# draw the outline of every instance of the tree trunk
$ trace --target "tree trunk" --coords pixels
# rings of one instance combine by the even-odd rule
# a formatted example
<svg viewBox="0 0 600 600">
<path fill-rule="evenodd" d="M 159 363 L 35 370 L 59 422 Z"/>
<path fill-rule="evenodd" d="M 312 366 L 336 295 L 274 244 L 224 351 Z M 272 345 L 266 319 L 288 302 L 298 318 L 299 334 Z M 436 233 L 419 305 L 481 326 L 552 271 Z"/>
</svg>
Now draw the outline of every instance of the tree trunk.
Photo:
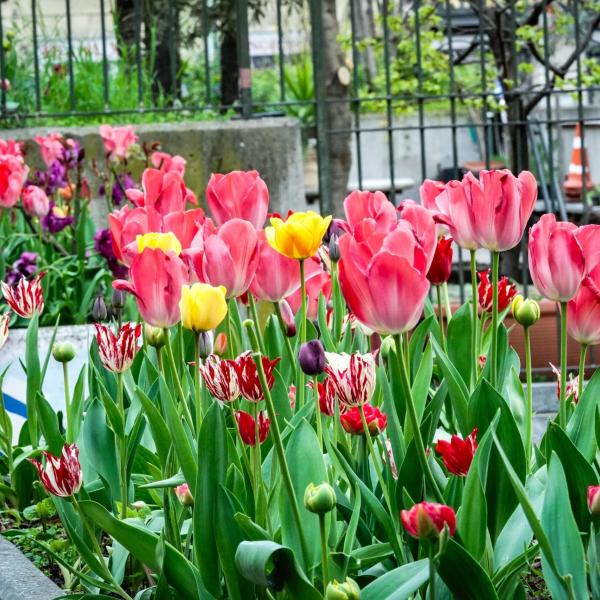
<svg viewBox="0 0 600 600">
<path fill-rule="evenodd" d="M 180 36 L 179 13 L 177 2 L 158 2 L 154 1 L 154 10 L 156 29 L 156 49 L 154 59 L 152 88 L 155 98 L 159 96 L 161 92 L 173 101 L 179 96 L 179 74 L 181 63 L 181 58 L 179 50 L 180 44 Z"/>
<path fill-rule="evenodd" d="M 117 41 L 118 51 L 121 57 L 125 54 L 130 61 L 134 61 L 135 55 L 130 50 L 134 48 L 136 35 L 135 30 L 135 7 L 134 0 L 116 0 L 115 7 L 115 34 Z"/>
<path fill-rule="evenodd" d="M 238 99 L 238 65 L 237 42 L 234 28 L 226 27 L 223 32 L 220 46 L 221 62 L 221 105 L 225 107 L 230 106 Z"/>
<path fill-rule="evenodd" d="M 351 126 L 351 114 L 348 99 L 348 86 L 350 77 L 345 77 L 348 73 L 343 52 L 337 42 L 338 30 L 335 0 L 323 0 L 321 4 L 323 12 L 323 47 L 325 68 L 326 96 L 328 101 L 325 108 L 328 132 L 335 130 L 349 130 Z M 334 216 L 343 217 L 343 201 L 347 192 L 348 179 L 351 163 L 350 132 L 346 133 L 329 133 L 328 137 L 331 199 Z"/>
</svg>

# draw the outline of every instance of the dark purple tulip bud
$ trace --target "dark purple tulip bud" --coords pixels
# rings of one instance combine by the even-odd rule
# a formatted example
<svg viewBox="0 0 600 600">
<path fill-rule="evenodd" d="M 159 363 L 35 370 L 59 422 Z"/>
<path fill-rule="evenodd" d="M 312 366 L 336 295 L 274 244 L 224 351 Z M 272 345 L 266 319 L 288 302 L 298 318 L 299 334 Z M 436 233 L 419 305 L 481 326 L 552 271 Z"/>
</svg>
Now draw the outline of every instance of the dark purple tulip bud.
<svg viewBox="0 0 600 600">
<path fill-rule="evenodd" d="M 107 316 L 107 308 L 104 299 L 102 295 L 98 295 L 95 299 L 92 308 L 92 317 L 94 321 L 99 322 L 106 320 Z"/>
<path fill-rule="evenodd" d="M 323 372 L 325 367 L 325 352 L 323 346 L 319 339 L 314 339 L 303 344 L 300 348 L 298 356 L 300 365 L 304 373 L 308 375 L 317 375 Z"/>
<path fill-rule="evenodd" d="M 330 239 L 328 247 L 329 251 L 329 257 L 332 262 L 337 263 L 340 259 L 340 255 L 338 243 L 338 235 L 332 235 Z"/>
<path fill-rule="evenodd" d="M 112 307 L 116 310 L 122 310 L 125 305 L 125 293 L 120 290 L 114 289 L 112 295 Z"/>
<path fill-rule="evenodd" d="M 205 359 L 212 354 L 213 350 L 213 341 L 212 332 L 207 331 L 203 331 L 199 333 L 198 348 L 198 354 L 200 359 Z"/>
</svg>

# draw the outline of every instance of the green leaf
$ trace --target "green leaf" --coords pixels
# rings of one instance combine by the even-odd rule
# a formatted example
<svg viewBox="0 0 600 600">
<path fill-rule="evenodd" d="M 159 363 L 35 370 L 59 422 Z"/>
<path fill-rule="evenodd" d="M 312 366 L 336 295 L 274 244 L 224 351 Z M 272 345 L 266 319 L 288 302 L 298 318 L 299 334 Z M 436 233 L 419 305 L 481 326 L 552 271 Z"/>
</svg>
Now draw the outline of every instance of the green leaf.
<svg viewBox="0 0 600 600">
<path fill-rule="evenodd" d="M 70 408 L 70 422 L 73 433 L 73 442 L 78 439 L 83 418 L 83 410 L 85 395 L 85 388 L 86 368 L 84 365 L 80 372 L 74 387 Z"/>
<path fill-rule="evenodd" d="M 26 407 L 29 430 L 32 446 L 36 446 L 39 438 L 38 429 L 38 423 L 39 417 L 37 413 L 37 394 L 41 387 L 41 377 L 40 364 L 38 350 L 38 322 L 39 318 L 36 313 L 30 320 L 27 331 L 26 338 L 25 359 L 27 379 L 26 390 Z"/>
<path fill-rule="evenodd" d="M 37 413 L 39 417 L 40 428 L 49 450 L 51 454 L 56 456 L 60 455 L 64 443 L 64 439 L 60 432 L 58 418 L 52 407 L 42 394 L 38 392 L 37 399 Z"/>
<path fill-rule="evenodd" d="M 553 451 L 548 466 L 548 483 L 542 512 L 541 523 L 546 533 L 553 552 L 558 572 L 563 577 L 557 577 L 551 568 L 546 570 L 547 558 L 542 548 L 542 561 L 546 583 L 554 599 L 559 600 L 568 600 L 569 596 L 566 589 L 565 578 L 569 576 L 571 588 L 573 593 L 572 598 L 589 598 L 586 580 L 584 551 L 581 539 L 573 513 L 570 506 L 566 477 L 558 456 Z"/>
<path fill-rule="evenodd" d="M 213 402 L 202 423 L 198 440 L 197 462 L 198 466 L 196 483 L 194 493 L 195 502 L 193 516 L 194 544 L 196 560 L 205 585 L 213 595 L 219 596 L 220 589 L 219 559 L 216 536 L 218 528 L 224 526 L 217 520 L 217 495 L 220 484 L 224 483 L 228 461 L 225 422 L 220 404 Z"/>
<path fill-rule="evenodd" d="M 162 465 L 166 466 L 171 445 L 170 432 L 159 410 L 152 400 L 138 387 L 136 387 L 135 394 L 139 400 L 143 407 L 145 416 L 149 423 L 157 453 Z"/>
<path fill-rule="evenodd" d="M 429 315 L 424 318 L 412 332 L 410 337 L 409 346 L 409 352 L 411 359 L 411 373 L 413 377 L 419 368 L 421 356 L 423 352 L 427 338 L 433 326 L 436 325 L 436 320 L 434 315 Z"/>
<path fill-rule="evenodd" d="M 159 536 L 141 527 L 117 519 L 98 503 L 91 501 L 81 501 L 80 506 L 83 513 L 92 522 L 96 524 L 124 546 L 141 562 L 154 571 L 158 571 L 159 567 L 156 550 L 160 540 Z M 198 571 L 195 566 L 173 547 L 169 543 L 164 543 L 164 554 L 163 573 L 172 587 L 184 598 L 190 598 L 190 600 L 214 600 L 213 596 L 202 586 Z"/>
<path fill-rule="evenodd" d="M 361 600 L 403 600 L 407 599 L 423 585 L 428 581 L 429 573 L 429 559 L 423 559 L 418 561 L 406 564 L 399 567 L 380 576 L 374 581 L 361 590 Z"/>
<path fill-rule="evenodd" d="M 471 554 L 454 540 L 449 539 L 444 552 L 441 557 L 438 569 L 438 573 L 455 597 L 464 600 L 493 600 L 498 598 L 491 580 L 483 568 Z"/>
<path fill-rule="evenodd" d="M 327 481 L 327 475 L 317 437 L 314 430 L 304 419 L 292 433 L 286 447 L 286 458 L 296 496 L 298 503 L 306 541 L 308 557 L 307 570 L 320 562 L 320 538 L 318 517 L 305 508 L 303 502 L 304 493 L 308 484 L 313 483 L 317 485 Z M 283 544 L 291 548 L 303 565 L 300 541 L 297 535 L 297 530 L 290 501 L 286 493 L 282 489 L 279 494 L 279 506 L 281 518 L 282 538 Z"/>
<path fill-rule="evenodd" d="M 464 381 L 469 383 L 473 364 L 471 345 L 471 311 L 469 303 L 465 303 L 453 314 L 447 328 L 447 337 L 448 357 Z"/>
<path fill-rule="evenodd" d="M 567 425 L 566 432 L 569 437 L 584 457 L 589 462 L 594 458 L 596 450 L 596 444 L 594 427 L 592 425 L 595 421 L 598 404 L 598 399 L 600 396 L 600 369 L 598 369 L 587 384 L 581 397 Z"/>
<path fill-rule="evenodd" d="M 428 343 L 423 354 L 421 356 L 421 361 L 412 385 L 412 395 L 419 423 L 420 423 L 424 413 L 433 369 L 433 355 L 431 345 Z M 413 435 L 411 422 L 407 414 L 405 425 L 405 444 L 408 445 Z"/>
<path fill-rule="evenodd" d="M 243 541 L 238 547 L 235 557 L 235 564 L 242 575 L 247 579 L 257 585 L 270 588 L 276 592 L 284 589 L 289 600 L 322 600 L 322 596 L 312 585 L 300 568 L 291 549 L 271 541 Z"/>
</svg>

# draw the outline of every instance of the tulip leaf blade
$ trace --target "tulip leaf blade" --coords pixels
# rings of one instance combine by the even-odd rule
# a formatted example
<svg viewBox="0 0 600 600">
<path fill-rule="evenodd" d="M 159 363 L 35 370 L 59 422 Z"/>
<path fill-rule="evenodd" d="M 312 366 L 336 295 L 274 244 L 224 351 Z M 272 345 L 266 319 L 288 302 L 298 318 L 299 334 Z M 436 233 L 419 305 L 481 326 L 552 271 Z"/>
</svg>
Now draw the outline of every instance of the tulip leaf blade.
<svg viewBox="0 0 600 600">
<path fill-rule="evenodd" d="M 214 596 L 204 588 L 198 571 L 194 565 L 172 546 L 164 541 L 164 558 L 162 566 L 158 562 L 157 550 L 160 540 L 159 536 L 140 526 L 117 519 L 102 506 L 94 501 L 80 501 L 80 507 L 86 518 L 95 523 L 126 548 L 141 562 L 154 571 L 158 571 L 162 567 L 162 574 L 166 577 L 168 582 L 181 596 L 193 600 L 214 600 Z"/>
<path fill-rule="evenodd" d="M 429 575 L 429 559 L 422 559 L 415 562 L 411 562 L 396 568 L 382 575 L 361 590 L 361 600 L 406 600 L 423 585 L 427 582 Z"/>
<path fill-rule="evenodd" d="M 34 314 L 29 323 L 26 335 L 25 360 L 27 381 L 26 379 L 26 411 L 30 438 L 32 446 L 36 446 L 39 438 L 38 427 L 38 413 L 36 403 L 37 395 L 42 383 L 40 364 L 38 349 L 38 315 Z"/>
<path fill-rule="evenodd" d="M 160 462 L 164 466 L 166 465 L 171 444 L 170 438 L 171 436 L 167 425 L 155 403 L 143 392 L 141 388 L 137 387 L 134 393 L 142 405 L 144 414 L 150 426 L 152 436 Z"/>
<path fill-rule="evenodd" d="M 473 360 L 472 356 L 471 343 L 472 317 L 469 304 L 465 302 L 452 316 L 447 327 L 447 337 L 448 357 L 466 383 L 470 380 Z"/>
<path fill-rule="evenodd" d="M 235 563 L 239 571 L 246 579 L 259 586 L 270 588 L 275 591 L 285 590 L 286 596 L 291 600 L 322 600 L 322 595 L 314 588 L 301 569 L 293 551 L 287 547 L 268 540 L 260 541 L 244 541 L 239 544 L 235 556 Z"/>
<path fill-rule="evenodd" d="M 600 369 L 598 369 L 587 384 L 581 397 L 566 427 L 566 432 L 568 436 L 588 462 L 594 459 L 596 450 L 595 429 L 589 424 L 594 423 L 598 407 L 598 399 L 600 396 Z"/>
</svg>

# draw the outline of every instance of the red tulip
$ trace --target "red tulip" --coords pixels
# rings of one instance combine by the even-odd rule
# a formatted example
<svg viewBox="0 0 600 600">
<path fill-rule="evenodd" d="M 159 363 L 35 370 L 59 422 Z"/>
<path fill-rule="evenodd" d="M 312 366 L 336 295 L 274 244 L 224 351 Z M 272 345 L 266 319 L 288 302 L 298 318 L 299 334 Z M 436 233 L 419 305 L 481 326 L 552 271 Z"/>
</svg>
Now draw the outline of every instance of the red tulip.
<svg viewBox="0 0 600 600">
<path fill-rule="evenodd" d="M 572 299 L 577 292 L 585 274 L 585 258 L 578 237 L 578 229 L 575 224 L 568 222 L 557 222 L 554 214 L 544 214 L 540 219 L 530 230 L 528 251 L 529 255 L 529 267 L 533 282 L 539 292 L 545 297 L 556 302 L 566 302 Z"/>
<path fill-rule="evenodd" d="M 448 281 L 452 272 L 452 259 L 453 255 L 452 238 L 440 237 L 438 241 L 432 263 L 427 274 L 427 278 L 433 285 L 440 285 Z"/>
<path fill-rule="evenodd" d="M 333 416 L 335 413 L 335 392 L 332 380 L 327 376 L 323 382 L 318 382 L 317 386 L 319 397 L 319 402 L 320 412 L 328 416 Z M 344 412 L 344 407 L 340 406 L 340 413 Z M 312 381 L 308 384 L 312 386 Z"/>
<path fill-rule="evenodd" d="M 482 311 L 492 313 L 493 295 L 493 287 L 490 278 L 490 269 L 476 273 L 479 277 L 478 292 L 478 299 L 479 305 Z M 498 280 L 498 311 L 501 312 L 508 308 L 517 292 L 516 284 L 511 283 L 507 277 L 504 276 Z"/>
<path fill-rule="evenodd" d="M 56 496 L 63 497 L 69 497 L 78 492 L 82 484 L 82 476 L 81 467 L 78 458 L 79 450 L 75 444 L 65 444 L 63 448 L 62 453 L 59 457 L 55 457 L 48 452 L 42 451 L 46 458 L 46 463 L 44 467 L 38 460 L 33 459 L 29 459 L 37 470 L 41 481 L 45 489 L 50 493 Z"/>
<path fill-rule="evenodd" d="M 1 289 L 5 299 L 13 311 L 23 318 L 32 318 L 34 314 L 41 314 L 44 308 L 44 297 L 41 282 L 46 273 L 40 271 L 33 280 L 28 280 L 23 276 L 15 286 L 11 286 L 4 282 L 0 282 Z"/>
<path fill-rule="evenodd" d="M 211 234 L 203 239 L 201 251 L 193 248 L 187 254 L 199 280 L 215 286 L 222 286 L 226 288 L 227 298 L 234 298 L 246 293 L 255 275 L 258 262 L 257 248 L 258 244 L 257 232 L 251 224 L 241 219 L 235 218 L 228 221 Z"/>
<path fill-rule="evenodd" d="M 121 373 L 129 369 L 139 348 L 138 344 L 142 329 L 142 324 L 134 325 L 130 323 L 125 323 L 116 335 L 109 327 L 95 322 L 96 334 L 96 339 L 98 344 L 99 356 L 104 367 L 113 372 Z"/>
<path fill-rule="evenodd" d="M 230 402 L 236 399 L 240 394 L 235 360 L 231 359 L 222 359 L 212 353 L 199 368 L 202 376 L 207 388 L 213 397 L 222 402 Z"/>
<path fill-rule="evenodd" d="M 450 473 L 460 476 L 466 476 L 470 467 L 474 455 L 477 448 L 477 442 L 476 437 L 477 433 L 477 429 L 475 429 L 464 439 L 456 435 L 453 435 L 450 442 L 443 440 L 438 441 L 436 447 L 436 451 L 442 455 L 443 462 Z"/>
<path fill-rule="evenodd" d="M 318 310 L 319 298 L 321 294 L 325 297 L 325 302 L 328 302 L 331 296 L 332 284 L 330 274 L 323 267 L 318 257 L 313 257 L 305 260 L 305 285 L 307 300 L 307 318 L 312 321 L 318 319 Z M 295 315 L 300 310 L 301 305 L 300 281 L 298 277 L 295 287 L 295 291 L 286 297 L 288 303 Z"/>
<path fill-rule="evenodd" d="M 362 406 L 365 414 L 365 418 L 370 436 L 375 436 L 382 432 L 387 425 L 387 417 L 380 409 L 367 403 Z M 340 415 L 340 421 L 345 431 L 354 435 L 364 435 L 364 430 L 359 406 L 355 406 Z"/>
<path fill-rule="evenodd" d="M 119 158 L 120 159 L 126 159 L 129 153 L 130 147 L 137 142 L 138 138 L 132 126 L 113 127 L 105 124 L 100 126 L 99 131 L 103 141 L 105 150 L 109 159 Z"/>
<path fill-rule="evenodd" d="M 121 280 L 113 281 L 113 287 L 120 290 L 127 291 L 135 295 L 139 312 L 145 322 L 155 327 L 168 328 L 180 321 L 180 313 L 179 304 L 183 285 L 189 283 L 187 267 L 181 259 L 172 251 L 165 253 L 159 249 L 146 248 L 132 260 L 129 272 L 129 281 Z"/>
<path fill-rule="evenodd" d="M 330 379 L 335 394 L 341 406 L 350 407 L 368 403 L 374 393 L 376 382 L 376 374 L 375 359 L 373 354 L 365 354 L 355 353 L 351 355 L 344 353 L 339 354 L 326 352 L 327 364 L 324 371 Z"/>
<path fill-rule="evenodd" d="M 12 208 L 17 203 L 28 175 L 29 169 L 24 162 L 22 156 L 10 154 L 0 154 L 0 209 L 5 208 Z"/>
<path fill-rule="evenodd" d="M 256 421 L 252 415 L 242 410 L 237 410 L 235 415 L 242 441 L 246 444 L 254 447 L 256 443 Z M 258 428 L 259 444 L 262 444 L 265 440 L 269 432 L 270 426 L 270 421 L 265 412 L 262 411 L 258 413 Z"/>
<path fill-rule="evenodd" d="M 243 353 L 235 359 L 235 366 L 238 378 L 238 383 L 241 395 L 247 400 L 253 402 L 258 402 L 264 399 L 264 394 L 258 374 L 254 359 L 249 351 Z M 262 364 L 266 377 L 268 388 L 272 389 L 274 382 L 274 368 L 281 359 L 279 357 L 272 361 L 268 357 L 262 356 Z"/>
<path fill-rule="evenodd" d="M 257 171 L 233 171 L 226 174 L 212 174 L 206 187 L 206 198 L 208 207 L 217 225 L 222 225 L 230 219 L 236 218 L 248 221 L 257 229 L 262 228 L 266 219 L 269 205 L 269 195 L 267 187 Z"/>
<path fill-rule="evenodd" d="M 373 225 L 366 220 L 355 228 L 354 235 L 344 234 L 339 241 L 340 254 L 339 273 L 341 289 L 350 310 L 362 324 L 379 333 L 392 334 L 402 333 L 413 328 L 420 318 L 429 286 L 426 276 L 427 268 L 427 257 L 408 222 L 400 221 L 394 230 L 384 235 L 377 233 Z"/>
<path fill-rule="evenodd" d="M 454 511 L 451 507 L 445 505 L 434 503 L 422 502 L 415 505 L 409 510 L 402 510 L 400 514 L 402 523 L 407 532 L 412 536 L 418 539 L 437 539 L 447 526 L 450 536 L 454 535 L 456 528 L 456 515 Z"/>
<path fill-rule="evenodd" d="M 600 515 L 600 485 L 598 486 L 589 486 L 587 493 L 588 506 L 591 514 L 596 516 Z"/>
<path fill-rule="evenodd" d="M 30 215 L 40 217 L 47 215 L 50 209 L 50 202 L 46 193 L 42 188 L 32 185 L 28 185 L 23 189 L 22 196 L 23 209 Z"/>
<path fill-rule="evenodd" d="M 384 233 L 390 230 L 395 226 L 397 219 L 396 211 L 392 202 L 390 202 L 383 192 L 378 191 L 374 192 L 357 190 L 350 193 L 344 200 L 344 210 L 346 217 L 348 223 L 352 229 L 357 225 L 361 223 L 363 219 L 369 219 L 373 221 L 378 232 Z"/>
<path fill-rule="evenodd" d="M 272 248 L 266 240 L 264 231 L 258 231 L 257 267 L 254 278 L 249 289 L 257 299 L 272 302 L 277 302 L 293 293 L 298 287 L 300 279 L 299 260 L 287 258 Z"/>
</svg>

